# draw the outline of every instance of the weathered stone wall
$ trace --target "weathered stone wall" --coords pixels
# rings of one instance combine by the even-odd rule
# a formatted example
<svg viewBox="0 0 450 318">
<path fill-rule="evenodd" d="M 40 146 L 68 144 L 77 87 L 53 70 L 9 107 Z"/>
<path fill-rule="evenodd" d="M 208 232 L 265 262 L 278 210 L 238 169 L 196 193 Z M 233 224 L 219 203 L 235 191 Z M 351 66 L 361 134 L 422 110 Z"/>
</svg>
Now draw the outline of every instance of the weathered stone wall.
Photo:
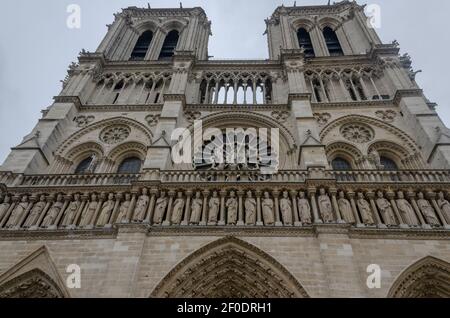
<svg viewBox="0 0 450 318">
<path fill-rule="evenodd" d="M 332 233 L 321 233 L 316 236 L 289 237 L 285 236 L 243 236 L 238 238 L 255 246 L 271 256 L 285 267 L 299 282 L 311 297 L 386 297 L 392 285 L 398 276 L 411 265 L 424 257 L 431 256 L 450 262 L 450 246 L 447 239 L 431 239 L 427 240 L 384 238 L 350 238 L 348 234 Z M 50 256 L 64 281 L 67 276 L 66 267 L 71 264 L 79 264 L 82 270 L 82 288 L 68 291 L 72 297 L 149 297 L 156 286 L 177 264 L 200 248 L 224 236 L 197 236 L 192 234 L 176 236 L 147 236 L 144 231 L 127 229 L 118 233 L 116 237 L 97 239 L 72 239 L 68 237 L 56 240 L 1 240 L 0 245 L 0 276 L 6 271 L 43 245 L 48 248 Z M 366 269 L 369 264 L 379 264 L 382 270 L 381 289 L 368 289 L 366 285 L 367 274 Z"/>
</svg>

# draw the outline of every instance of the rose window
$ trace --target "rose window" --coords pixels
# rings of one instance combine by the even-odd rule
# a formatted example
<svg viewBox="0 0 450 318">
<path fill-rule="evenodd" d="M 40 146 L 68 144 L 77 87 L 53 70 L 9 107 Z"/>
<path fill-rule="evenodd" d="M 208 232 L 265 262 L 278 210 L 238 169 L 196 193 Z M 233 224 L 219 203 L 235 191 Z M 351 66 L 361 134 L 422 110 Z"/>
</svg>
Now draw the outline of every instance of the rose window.
<svg viewBox="0 0 450 318">
<path fill-rule="evenodd" d="M 374 139 L 374 133 L 372 129 L 371 128 L 364 125 L 358 124 L 349 124 L 342 127 L 340 132 L 343 137 L 348 140 L 355 143 L 366 143 Z"/>
<path fill-rule="evenodd" d="M 100 135 L 100 139 L 104 142 L 108 144 L 115 144 L 121 142 L 125 140 L 129 137 L 130 133 L 130 129 L 126 126 L 116 126 L 112 127 L 109 127 L 104 130 Z"/>
</svg>

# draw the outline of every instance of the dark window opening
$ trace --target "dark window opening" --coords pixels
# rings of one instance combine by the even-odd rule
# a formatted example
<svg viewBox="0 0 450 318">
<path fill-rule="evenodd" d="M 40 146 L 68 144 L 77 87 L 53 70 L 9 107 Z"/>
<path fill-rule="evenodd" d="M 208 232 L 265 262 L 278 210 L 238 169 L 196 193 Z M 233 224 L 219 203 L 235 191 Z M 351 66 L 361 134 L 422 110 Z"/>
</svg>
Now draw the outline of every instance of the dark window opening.
<svg viewBox="0 0 450 318">
<path fill-rule="evenodd" d="M 153 36 L 153 35 L 152 31 L 145 31 L 139 38 L 132 52 L 130 60 L 144 60 L 151 43 Z"/>
<path fill-rule="evenodd" d="M 89 157 L 80 162 L 75 170 L 75 174 L 80 174 L 87 173 L 92 163 L 93 159 L 92 155 L 91 157 Z"/>
<path fill-rule="evenodd" d="M 396 163 L 392 160 L 388 158 L 382 156 L 381 158 L 380 156 L 380 162 L 381 164 L 384 168 L 384 170 L 391 171 L 397 171 L 398 169 L 398 167 Z"/>
<path fill-rule="evenodd" d="M 139 158 L 135 157 L 132 157 L 125 159 L 120 165 L 118 169 L 118 173 L 125 174 L 136 174 L 140 172 L 141 168 L 142 162 Z"/>
<path fill-rule="evenodd" d="M 305 57 L 315 57 L 315 54 L 310 35 L 304 28 L 300 28 L 297 33 L 298 40 L 300 48 L 303 47 L 305 51 Z"/>
<path fill-rule="evenodd" d="M 179 39 L 179 35 L 178 31 L 174 30 L 173 30 L 166 36 L 159 58 L 160 60 L 169 59 L 173 56 Z"/>
<path fill-rule="evenodd" d="M 352 169 L 352 168 L 349 162 L 346 160 L 340 157 L 336 157 L 332 162 L 332 166 L 333 170 L 340 171 L 351 171 Z"/>
<path fill-rule="evenodd" d="M 330 56 L 340 56 L 344 55 L 343 52 L 342 48 L 335 32 L 330 27 L 326 27 L 323 29 L 323 33 L 325 40 Z"/>
</svg>

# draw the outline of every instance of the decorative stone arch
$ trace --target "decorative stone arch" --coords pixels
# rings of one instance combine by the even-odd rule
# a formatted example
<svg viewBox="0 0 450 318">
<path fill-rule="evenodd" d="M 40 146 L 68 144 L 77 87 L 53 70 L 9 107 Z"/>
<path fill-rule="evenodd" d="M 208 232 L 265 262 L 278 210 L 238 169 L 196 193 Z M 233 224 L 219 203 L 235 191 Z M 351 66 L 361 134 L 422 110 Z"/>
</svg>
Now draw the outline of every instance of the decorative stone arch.
<svg viewBox="0 0 450 318">
<path fill-rule="evenodd" d="M 122 161 L 126 159 L 131 157 L 135 157 L 139 158 L 143 162 L 146 157 L 148 147 L 142 143 L 137 141 L 129 141 L 131 142 L 126 142 L 112 149 L 107 155 L 108 160 L 110 163 L 109 172 L 115 172 L 118 168 Z"/>
<path fill-rule="evenodd" d="M 335 31 L 341 26 L 341 22 L 336 18 L 331 16 L 324 16 L 326 17 L 322 17 L 318 22 L 318 26 L 320 29 L 320 31 L 323 31 L 325 27 L 330 27 L 333 31 L 337 32 Z"/>
<path fill-rule="evenodd" d="M 303 298 L 309 297 L 306 291 L 294 277 L 275 259 L 255 246 L 234 237 L 225 237 L 204 246 L 186 258 L 173 268 L 153 291 L 150 297 L 159 298 L 196 298 L 200 297 L 213 298 Z"/>
<path fill-rule="evenodd" d="M 351 164 L 354 169 L 360 168 L 359 165 L 362 159 L 363 159 L 363 155 L 360 150 L 356 147 L 349 143 L 343 142 L 336 142 L 326 146 L 326 152 L 327 158 L 331 167 L 331 162 L 338 157 L 341 157 L 346 160 Z"/>
<path fill-rule="evenodd" d="M 34 252 L 14 266 L 5 272 L 0 277 L 0 298 L 69 298 L 70 294 L 66 288 L 64 282 L 51 258 L 47 248 L 44 246 Z"/>
<path fill-rule="evenodd" d="M 371 153 L 372 150 L 376 150 L 379 154 L 381 156 L 388 158 L 396 163 L 397 167 L 402 168 L 404 167 L 404 161 L 413 155 L 400 145 L 396 143 L 390 141 L 384 140 L 378 140 L 370 144 L 368 148 L 368 153 Z"/>
<path fill-rule="evenodd" d="M 388 298 L 450 298 L 450 265 L 449 263 L 434 257 L 428 256 L 418 261 L 410 266 L 397 277 L 388 294 Z"/>
<path fill-rule="evenodd" d="M 155 35 L 159 26 L 154 21 L 150 20 L 142 20 L 144 21 L 140 21 L 134 25 L 134 28 L 138 34 L 138 36 L 147 31 L 152 31 L 153 33 L 153 35 Z"/>
<path fill-rule="evenodd" d="M 188 23 L 189 22 L 182 18 L 173 18 L 164 22 L 160 27 L 161 31 L 162 31 L 166 34 L 173 30 L 175 30 L 179 32 L 181 38 L 182 33 L 185 28 L 187 27 Z"/>
<path fill-rule="evenodd" d="M 99 158 L 103 158 L 104 156 L 104 151 L 103 147 L 99 144 L 95 142 L 87 142 L 80 145 L 76 146 L 69 151 L 65 157 L 68 160 L 75 166 L 79 165 L 78 164 L 89 156 L 93 154 L 94 154 Z"/>
<path fill-rule="evenodd" d="M 315 23 L 311 19 L 305 18 L 298 18 L 293 21 L 291 25 L 292 25 L 293 31 L 296 33 L 300 28 L 304 28 L 307 32 L 311 32 L 314 27 L 315 27 Z"/>
<path fill-rule="evenodd" d="M 227 112 L 219 112 L 206 116 L 202 118 L 202 126 L 203 130 L 210 128 L 224 129 L 229 128 L 240 128 L 238 127 L 247 128 L 278 128 L 280 131 L 280 149 L 279 153 L 280 163 L 280 170 L 284 169 L 283 167 L 291 165 L 291 166 L 295 166 L 295 158 L 292 157 L 296 153 L 297 145 L 294 137 L 288 129 L 284 125 L 273 119 L 265 115 L 244 111 L 229 111 Z M 194 136 L 194 124 L 191 124 L 187 129 L 189 130 L 192 136 Z M 194 147 L 194 142 L 192 139 L 192 147 Z M 194 152 L 198 150 L 194 148 Z"/>
<path fill-rule="evenodd" d="M 134 128 L 140 132 L 145 139 L 145 144 L 150 145 L 152 141 L 153 135 L 151 131 L 143 124 L 134 120 L 129 118 L 119 117 L 114 117 L 97 122 L 90 125 L 80 130 L 73 134 L 67 139 L 61 145 L 55 153 L 64 157 L 67 152 L 67 150 L 71 148 L 75 143 L 81 141 L 82 137 L 94 131 L 102 131 L 105 127 L 117 125 L 125 125 Z"/>
<path fill-rule="evenodd" d="M 326 143 L 326 139 L 335 128 L 340 127 L 346 124 L 351 123 L 355 123 L 363 124 L 383 130 L 390 133 L 394 137 L 398 140 L 394 141 L 398 144 L 402 144 L 405 150 L 407 150 L 409 155 L 413 155 L 419 153 L 419 148 L 412 138 L 407 134 L 401 130 L 392 125 L 377 119 L 366 116 L 358 115 L 349 115 L 337 119 L 326 126 L 323 129 L 320 133 L 320 138 L 321 142 Z M 375 134 L 375 138 L 371 143 L 378 141 Z M 335 136 L 332 140 L 336 140 Z M 367 148 L 367 144 L 366 146 L 363 148 Z M 363 149 L 366 151 L 369 149 Z"/>
</svg>

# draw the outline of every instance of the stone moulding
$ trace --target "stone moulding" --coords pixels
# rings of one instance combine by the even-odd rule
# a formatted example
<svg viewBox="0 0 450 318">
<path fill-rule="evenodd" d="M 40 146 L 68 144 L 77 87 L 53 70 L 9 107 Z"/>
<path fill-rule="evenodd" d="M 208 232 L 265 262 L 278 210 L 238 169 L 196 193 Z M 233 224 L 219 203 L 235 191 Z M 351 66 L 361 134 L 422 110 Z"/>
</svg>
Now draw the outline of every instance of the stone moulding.
<svg viewBox="0 0 450 318">
<path fill-rule="evenodd" d="M 34 231 L 14 230 L 0 230 L 0 239 L 4 241 L 18 241 L 29 240 L 34 241 L 47 240 L 51 241 L 66 240 L 86 240 L 109 239 L 116 239 L 119 233 L 125 233 L 134 234 L 141 233 L 148 237 L 200 236 L 225 236 L 248 237 L 317 237 L 322 234 L 333 234 L 346 235 L 351 239 L 381 239 L 404 240 L 446 240 L 450 241 L 450 231 L 438 229 L 429 230 L 421 229 L 401 229 L 397 228 L 385 229 L 374 227 L 353 228 L 346 224 L 317 224 L 300 227 L 252 226 L 152 226 L 148 224 L 137 224 L 130 223 L 126 224 L 118 224 L 111 228 L 62 230 L 38 230 Z"/>
</svg>

